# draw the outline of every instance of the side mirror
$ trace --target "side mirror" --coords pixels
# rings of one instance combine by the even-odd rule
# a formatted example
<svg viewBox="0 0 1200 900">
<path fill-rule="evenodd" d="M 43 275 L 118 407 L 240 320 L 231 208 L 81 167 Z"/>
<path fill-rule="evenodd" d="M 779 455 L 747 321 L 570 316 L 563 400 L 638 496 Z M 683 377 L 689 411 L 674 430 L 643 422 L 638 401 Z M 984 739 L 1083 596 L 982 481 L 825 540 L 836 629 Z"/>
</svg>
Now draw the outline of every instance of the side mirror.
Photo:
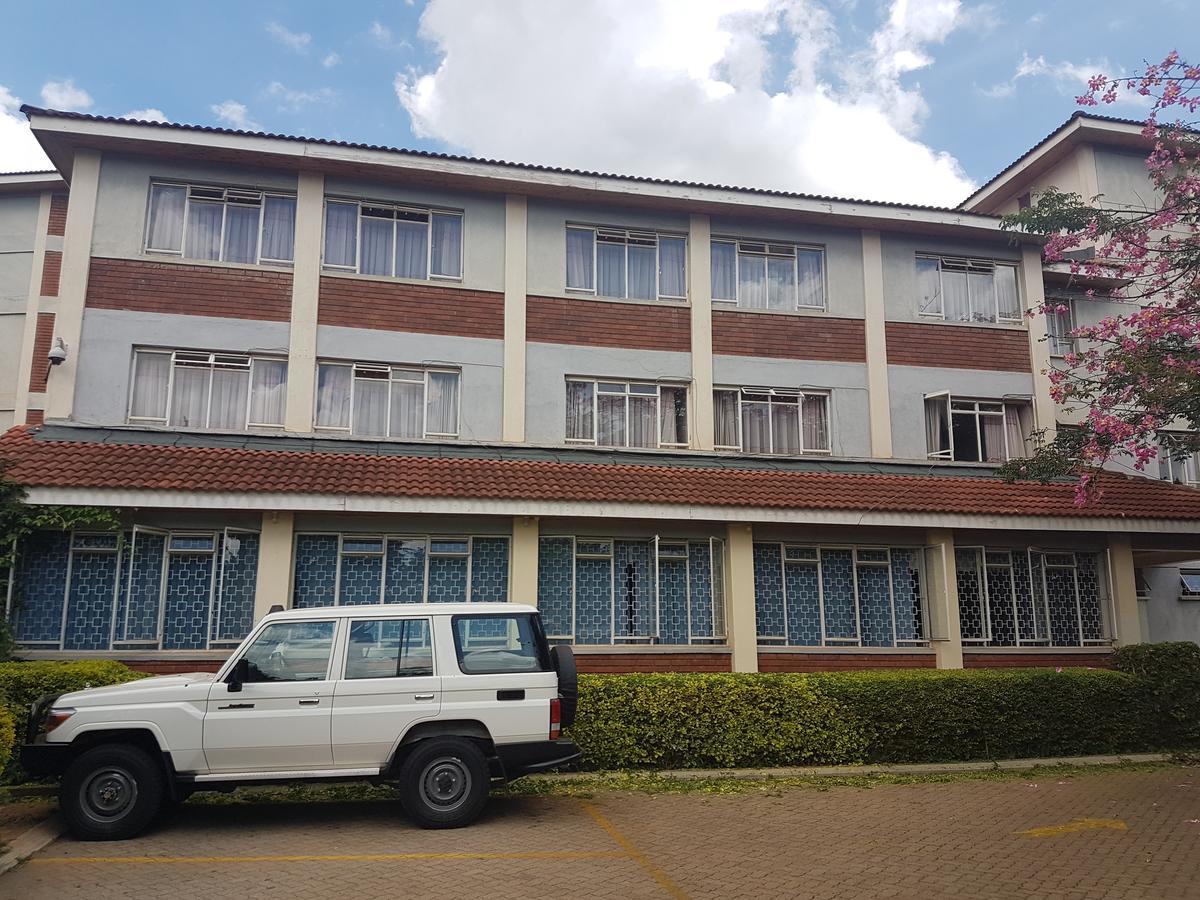
<svg viewBox="0 0 1200 900">
<path fill-rule="evenodd" d="M 249 667 L 249 660 L 243 656 L 237 661 L 226 679 L 228 692 L 241 692 L 244 683 L 248 681 L 250 676 Z"/>
</svg>

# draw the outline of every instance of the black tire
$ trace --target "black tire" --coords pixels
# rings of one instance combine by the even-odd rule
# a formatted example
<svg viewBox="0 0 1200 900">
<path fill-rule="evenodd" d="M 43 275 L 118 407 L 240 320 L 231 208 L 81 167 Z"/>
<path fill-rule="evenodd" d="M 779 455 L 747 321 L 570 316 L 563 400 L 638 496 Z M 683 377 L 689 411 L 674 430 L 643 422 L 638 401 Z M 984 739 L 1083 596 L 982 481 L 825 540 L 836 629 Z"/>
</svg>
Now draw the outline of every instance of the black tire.
<svg viewBox="0 0 1200 900">
<path fill-rule="evenodd" d="M 79 840 L 124 840 L 139 834 L 155 817 L 163 805 L 165 781 L 161 765 L 140 748 L 125 744 L 110 744 L 95 747 L 83 753 L 69 765 L 63 777 L 60 792 L 60 807 L 70 832 Z"/>
<path fill-rule="evenodd" d="M 471 824 L 483 810 L 491 786 L 485 756 L 477 744 L 465 738 L 439 737 L 420 741 L 408 755 L 401 767 L 399 788 L 404 809 L 421 827 L 433 829 L 459 828 Z"/>
<path fill-rule="evenodd" d="M 578 705 L 578 677 L 576 663 L 572 648 L 566 645 L 555 645 L 550 652 L 553 666 L 558 675 L 558 691 L 560 699 L 561 724 L 564 729 L 570 726 L 575 722 Z"/>
</svg>

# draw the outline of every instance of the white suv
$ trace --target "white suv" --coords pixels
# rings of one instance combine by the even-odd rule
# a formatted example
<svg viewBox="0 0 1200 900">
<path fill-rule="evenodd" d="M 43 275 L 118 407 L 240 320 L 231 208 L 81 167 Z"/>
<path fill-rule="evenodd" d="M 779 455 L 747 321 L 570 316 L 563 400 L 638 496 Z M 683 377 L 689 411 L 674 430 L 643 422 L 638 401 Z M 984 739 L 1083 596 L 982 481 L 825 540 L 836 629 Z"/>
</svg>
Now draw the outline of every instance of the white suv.
<svg viewBox="0 0 1200 900">
<path fill-rule="evenodd" d="M 562 765 L 579 758 L 578 748 L 559 733 L 573 722 L 578 693 L 574 659 L 568 646 L 549 648 L 535 607 L 517 604 L 362 605 L 274 612 L 265 617 L 218 672 L 173 675 L 40 698 L 32 707 L 20 762 L 30 774 L 61 776 L 60 806 L 71 830 L 79 839 L 123 839 L 139 833 L 168 801 L 180 802 L 196 790 L 228 790 L 248 784 L 349 779 L 397 783 L 406 811 L 424 827 L 441 828 L 469 825 L 483 809 L 491 784 Z"/>
</svg>

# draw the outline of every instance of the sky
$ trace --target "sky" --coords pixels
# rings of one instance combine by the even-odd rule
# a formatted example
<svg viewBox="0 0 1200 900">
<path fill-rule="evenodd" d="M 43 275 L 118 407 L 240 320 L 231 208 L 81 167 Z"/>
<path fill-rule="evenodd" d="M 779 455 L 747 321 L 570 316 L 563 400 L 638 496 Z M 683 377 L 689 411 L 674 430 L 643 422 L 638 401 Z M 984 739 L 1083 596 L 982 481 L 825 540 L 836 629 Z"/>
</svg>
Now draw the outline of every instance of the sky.
<svg viewBox="0 0 1200 900">
<path fill-rule="evenodd" d="M 517 0 L 377 0 L 168 3 L 131 0 L 42 4 L 4 0 L 5 52 L 0 55 L 0 173 L 48 166 L 18 109 L 21 103 L 98 114 L 282 133 L 608 172 L 878 200 L 953 206 L 1066 119 L 1090 74 L 1129 74 L 1173 49 L 1196 58 L 1177 38 L 1195 33 L 1190 0 L 1091 0 Z M 1099 111 L 1141 119 L 1147 108 L 1131 100 Z"/>
</svg>

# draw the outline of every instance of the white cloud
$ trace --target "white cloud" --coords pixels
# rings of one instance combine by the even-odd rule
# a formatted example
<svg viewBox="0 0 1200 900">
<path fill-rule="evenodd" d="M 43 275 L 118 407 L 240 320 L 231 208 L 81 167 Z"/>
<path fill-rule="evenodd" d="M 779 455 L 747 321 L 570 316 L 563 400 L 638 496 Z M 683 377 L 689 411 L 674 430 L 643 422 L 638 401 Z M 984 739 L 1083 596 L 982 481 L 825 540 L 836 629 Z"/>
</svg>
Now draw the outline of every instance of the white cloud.
<svg viewBox="0 0 1200 900">
<path fill-rule="evenodd" d="M 1030 16 L 1027 21 L 1027 24 L 1036 26 L 1040 25 L 1045 21 L 1046 17 L 1045 13 L 1041 12 L 1037 12 Z"/>
<path fill-rule="evenodd" d="M 329 52 L 321 61 L 321 65 L 327 69 L 337 66 L 341 61 L 340 55 L 336 52 Z"/>
<path fill-rule="evenodd" d="M 84 90 L 77 87 L 72 79 L 67 79 L 63 81 L 48 81 L 41 87 L 41 97 L 46 106 L 54 109 L 70 111 L 85 111 L 93 105 L 93 98 Z"/>
<path fill-rule="evenodd" d="M 212 105 L 210 109 L 224 125 L 235 129 L 255 131 L 260 129 L 260 125 L 249 117 L 249 111 L 243 103 L 230 99 Z"/>
<path fill-rule="evenodd" d="M 170 121 L 162 110 L 155 108 L 146 108 L 129 111 L 121 115 L 120 118 L 131 119 L 142 121 L 155 122 L 168 122 Z"/>
<path fill-rule="evenodd" d="M 376 20 L 372 22 L 368 32 L 369 38 L 380 47 L 389 50 L 396 50 L 409 48 L 412 46 L 405 40 L 397 40 L 389 27 Z"/>
<path fill-rule="evenodd" d="M 0 172 L 14 172 L 52 169 L 53 167 L 33 136 L 28 123 L 19 112 L 21 101 L 4 86 L 0 84 Z"/>
<path fill-rule="evenodd" d="M 1090 78 L 1098 73 L 1111 71 L 1107 60 L 1078 64 L 1067 61 L 1049 63 L 1042 54 L 1033 59 L 1025 52 L 1017 64 L 1013 74 L 1009 79 L 979 90 L 986 96 L 994 98 L 1008 98 L 1015 95 L 1020 81 L 1024 79 L 1046 79 L 1053 83 L 1061 94 L 1069 96 L 1078 95 L 1085 89 Z"/>
<path fill-rule="evenodd" d="M 299 53 L 306 53 L 310 46 L 312 39 L 310 34 L 301 32 L 294 32 L 278 22 L 270 22 L 265 26 L 265 30 L 272 38 L 292 51 Z"/>
<path fill-rule="evenodd" d="M 309 91 L 301 91 L 288 88 L 277 80 L 270 83 L 265 92 L 266 96 L 277 101 L 280 110 L 294 112 L 315 104 L 330 103 L 335 99 L 336 95 L 332 89 L 325 87 Z"/>
<path fill-rule="evenodd" d="M 959 201 L 974 187 L 956 160 L 916 139 L 927 106 L 910 74 L 933 64 L 928 51 L 963 23 L 958 0 L 892 0 L 885 19 L 865 43 L 847 47 L 855 32 L 839 35 L 827 10 L 813 0 L 697 0 L 685 5 L 666 2 L 561 4 L 550 0 L 522 0 L 496 7 L 463 0 L 431 0 L 421 18 L 421 35 L 437 47 L 439 62 L 434 70 L 398 73 L 393 86 L 418 135 L 438 139 L 472 154 L 589 169 L 846 196 L 950 205 Z M 771 72 L 787 71 L 784 88 L 768 87 Z"/>
</svg>

